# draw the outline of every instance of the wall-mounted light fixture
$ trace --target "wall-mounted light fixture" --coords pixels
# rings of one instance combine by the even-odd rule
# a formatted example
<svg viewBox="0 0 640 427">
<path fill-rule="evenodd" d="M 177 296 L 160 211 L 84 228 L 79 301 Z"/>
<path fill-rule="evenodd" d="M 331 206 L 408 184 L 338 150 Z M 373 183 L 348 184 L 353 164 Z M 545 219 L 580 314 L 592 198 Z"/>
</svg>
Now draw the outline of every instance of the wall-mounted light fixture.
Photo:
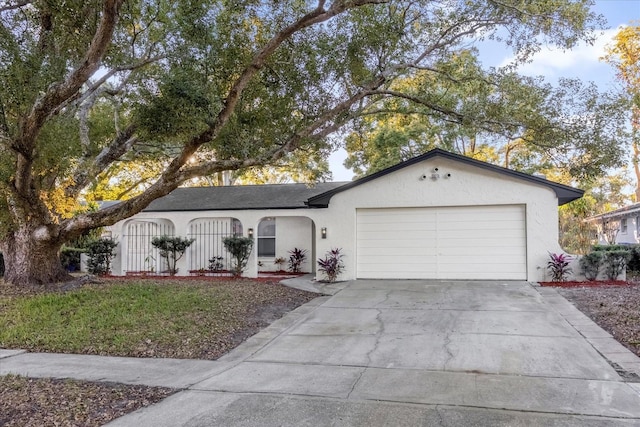
<svg viewBox="0 0 640 427">
<path fill-rule="evenodd" d="M 322 227 L 321 230 L 321 237 L 322 239 L 326 239 L 327 237 L 327 229 L 326 227 Z"/>
<path fill-rule="evenodd" d="M 254 234 L 254 232 L 253 228 L 248 228 L 247 233 L 248 231 L 248 236 L 249 238 L 253 238 Z"/>
</svg>

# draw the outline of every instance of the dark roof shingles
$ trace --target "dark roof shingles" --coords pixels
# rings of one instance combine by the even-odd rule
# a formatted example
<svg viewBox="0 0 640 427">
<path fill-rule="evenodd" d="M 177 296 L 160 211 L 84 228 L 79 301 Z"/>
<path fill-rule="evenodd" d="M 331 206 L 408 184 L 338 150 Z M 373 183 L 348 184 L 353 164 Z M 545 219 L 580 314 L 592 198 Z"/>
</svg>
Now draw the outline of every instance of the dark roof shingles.
<svg viewBox="0 0 640 427">
<path fill-rule="evenodd" d="M 331 190 L 345 184 L 344 182 L 328 182 L 326 183 L 318 183 L 311 187 L 306 184 L 280 184 L 232 186 L 178 188 L 169 194 L 152 202 L 144 211 L 148 212 L 171 211 L 235 210 L 268 209 L 287 209 L 307 208 L 305 202 L 311 197 Z"/>
</svg>

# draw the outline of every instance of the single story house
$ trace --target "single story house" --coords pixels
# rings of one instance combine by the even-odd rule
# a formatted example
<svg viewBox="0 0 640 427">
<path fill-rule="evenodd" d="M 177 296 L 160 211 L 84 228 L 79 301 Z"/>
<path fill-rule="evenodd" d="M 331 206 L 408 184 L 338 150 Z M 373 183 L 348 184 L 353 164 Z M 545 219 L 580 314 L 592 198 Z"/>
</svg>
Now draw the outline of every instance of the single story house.
<svg viewBox="0 0 640 427">
<path fill-rule="evenodd" d="M 587 221 L 594 225 L 597 231 L 598 239 L 599 244 L 636 244 L 640 243 L 640 202 L 588 218 Z"/>
<path fill-rule="evenodd" d="M 179 276 L 226 268 L 229 261 L 221 239 L 230 235 L 251 236 L 257 240 L 244 275 L 255 278 L 261 271 L 276 270 L 275 258 L 288 258 L 288 250 L 305 249 L 309 255 L 302 271 L 317 272 L 316 260 L 333 248 L 340 248 L 344 256 L 345 269 L 340 279 L 487 279 L 544 281 L 549 252 L 561 252 L 558 241 L 558 206 L 579 198 L 584 194 L 582 190 L 437 149 L 363 178 L 347 183 L 320 183 L 310 187 L 304 184 L 180 188 L 150 204 L 143 212 L 110 227 L 109 232 L 119 243 L 112 273 L 118 275 L 160 271 L 164 268 L 151 243 L 152 237 L 167 234 L 196 239 L 179 262 Z"/>
</svg>

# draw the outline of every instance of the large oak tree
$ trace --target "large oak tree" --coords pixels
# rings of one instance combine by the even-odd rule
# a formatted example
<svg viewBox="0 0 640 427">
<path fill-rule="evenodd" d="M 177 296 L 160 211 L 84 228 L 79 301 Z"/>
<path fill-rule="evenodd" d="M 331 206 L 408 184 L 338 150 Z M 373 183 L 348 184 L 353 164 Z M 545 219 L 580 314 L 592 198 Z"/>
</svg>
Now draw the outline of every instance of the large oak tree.
<svg viewBox="0 0 640 427">
<path fill-rule="evenodd" d="M 590 12 L 588 0 L 555 0 L 540 2 L 514 0 L 133 0 L 0 0 L 0 221 L 0 248 L 6 264 L 5 280 L 18 284 L 43 284 L 68 278 L 57 259 L 62 244 L 93 228 L 109 225 L 138 213 L 154 200 L 193 178 L 255 166 L 277 165 L 297 150 L 327 151 L 327 138 L 363 114 L 370 114 L 383 100 L 398 97 L 461 121 L 465 119 L 442 98 L 423 94 L 428 104 L 398 91 L 393 82 L 419 72 L 447 76 L 449 62 L 477 39 L 492 40 L 513 51 L 519 60 L 525 60 L 545 43 L 570 48 L 579 40 L 591 38 L 591 30 L 601 22 Z M 79 203 L 98 178 L 131 161 L 159 160 L 165 165 L 138 195 L 104 210 L 82 212 Z"/>
</svg>

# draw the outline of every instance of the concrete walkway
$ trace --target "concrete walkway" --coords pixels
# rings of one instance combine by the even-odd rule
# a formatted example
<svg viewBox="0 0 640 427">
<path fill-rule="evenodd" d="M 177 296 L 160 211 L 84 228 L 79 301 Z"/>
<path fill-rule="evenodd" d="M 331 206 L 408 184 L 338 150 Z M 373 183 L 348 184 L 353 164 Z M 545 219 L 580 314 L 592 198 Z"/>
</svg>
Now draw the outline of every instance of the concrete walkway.
<svg viewBox="0 0 640 427">
<path fill-rule="evenodd" d="M 63 377 L 176 387 L 184 390 L 157 404 L 115 420 L 110 426 L 294 426 L 456 426 L 460 425 L 497 426 L 591 426 L 640 425 L 640 379 L 633 373 L 640 360 L 621 346 L 552 289 L 534 287 L 525 282 L 357 281 L 342 284 L 331 297 L 321 297 L 289 314 L 217 361 L 111 358 L 92 356 L 37 354 L 0 351 L 0 374 Z"/>
</svg>

